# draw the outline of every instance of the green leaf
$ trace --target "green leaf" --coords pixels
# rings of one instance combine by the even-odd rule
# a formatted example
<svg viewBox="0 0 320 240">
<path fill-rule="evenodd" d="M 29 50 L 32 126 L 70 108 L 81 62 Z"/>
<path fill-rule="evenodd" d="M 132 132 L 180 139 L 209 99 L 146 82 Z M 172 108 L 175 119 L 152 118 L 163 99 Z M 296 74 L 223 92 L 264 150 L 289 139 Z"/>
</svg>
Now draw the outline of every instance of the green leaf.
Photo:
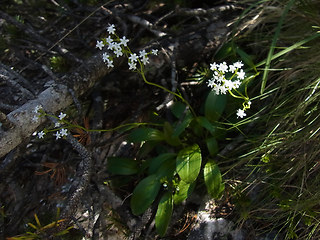
<svg viewBox="0 0 320 240">
<path fill-rule="evenodd" d="M 159 145 L 159 142 L 155 141 L 148 141 L 143 143 L 139 150 L 139 155 L 138 155 L 140 159 L 143 159 L 144 158 L 151 152 Z"/>
<path fill-rule="evenodd" d="M 173 196 L 174 205 L 175 204 L 179 204 L 183 202 L 183 201 L 189 197 L 193 190 L 195 186 L 195 182 L 190 184 L 191 183 L 187 183 L 181 180 L 178 185 L 177 188 L 177 190 Z"/>
<path fill-rule="evenodd" d="M 173 146 L 177 146 L 181 144 L 181 142 L 179 138 L 178 137 L 178 136 L 173 135 L 173 129 L 172 125 L 168 122 L 165 122 L 164 125 L 164 136 L 165 140 L 169 145 Z"/>
<path fill-rule="evenodd" d="M 162 197 L 160 200 L 156 214 L 155 219 L 155 223 L 157 232 L 161 235 L 159 236 L 164 236 L 167 230 L 167 228 L 171 219 L 171 217 L 173 209 L 173 204 L 172 195 L 170 192 L 166 192 Z"/>
<path fill-rule="evenodd" d="M 174 116 L 179 119 L 181 118 L 185 111 L 186 107 L 186 105 L 181 102 L 175 102 L 171 107 L 171 111 Z"/>
<path fill-rule="evenodd" d="M 215 137 L 211 137 L 211 138 L 206 139 L 206 144 L 209 152 L 211 156 L 215 156 L 218 152 L 218 143 Z"/>
<path fill-rule="evenodd" d="M 201 155 L 201 151 L 198 145 L 196 144 L 183 149 L 178 153 L 178 155 L 176 161 L 176 170 L 179 175 L 181 179 L 187 183 L 191 183 L 195 181 L 196 180 L 198 176 L 200 171 L 202 158 Z"/>
<path fill-rule="evenodd" d="M 137 161 L 129 158 L 113 157 L 109 157 L 107 163 L 107 170 L 113 174 L 124 175 L 128 175 L 137 174 L 139 171 L 139 169 Z"/>
<path fill-rule="evenodd" d="M 149 174 L 153 174 L 157 172 L 162 164 L 163 164 L 168 161 L 172 161 L 175 162 L 176 154 L 174 153 L 163 153 L 152 159 L 151 160 L 149 167 L 149 171 L 148 172 Z"/>
<path fill-rule="evenodd" d="M 131 142 L 135 143 L 145 141 L 160 141 L 164 139 L 163 134 L 162 132 L 157 129 L 144 127 L 142 127 L 134 130 L 129 134 L 128 139 Z"/>
<path fill-rule="evenodd" d="M 222 177 L 219 169 L 217 164 L 213 161 L 211 160 L 209 160 L 206 164 L 204 168 L 204 179 L 206 187 L 209 194 L 212 198 L 220 198 L 222 193 L 224 190 L 224 185 L 222 182 Z"/>
<path fill-rule="evenodd" d="M 176 163 L 175 159 L 173 160 L 169 160 L 163 163 L 159 168 L 156 173 L 157 177 L 161 179 L 162 178 L 164 178 L 168 180 L 169 181 L 171 181 L 174 175 L 174 174 L 176 167 Z"/>
<path fill-rule="evenodd" d="M 196 117 L 198 118 L 196 119 L 199 125 L 200 125 L 206 129 L 212 134 L 210 135 L 214 135 L 214 134 L 216 130 L 216 127 L 212 125 L 210 121 L 205 117 L 201 116 L 198 116 L 200 117 Z"/>
<path fill-rule="evenodd" d="M 233 42 L 229 42 L 227 43 L 222 45 L 222 46 L 219 50 L 215 55 L 215 59 L 224 59 L 230 56 L 233 56 L 235 53 L 234 49 L 235 47 Z"/>
<path fill-rule="evenodd" d="M 205 116 L 208 120 L 213 122 L 219 120 L 219 119 L 225 108 L 226 104 L 227 97 L 226 94 L 222 95 L 217 95 L 214 91 L 210 91 L 210 92 L 207 97 L 205 104 Z"/>
<path fill-rule="evenodd" d="M 177 122 L 174 130 L 172 135 L 173 137 L 177 137 L 189 126 L 193 119 L 193 117 L 191 113 L 189 111 L 185 116 L 183 120 L 181 122 L 179 121 Z"/>
<path fill-rule="evenodd" d="M 132 195 L 130 205 L 131 203 L 131 208 L 134 215 L 139 215 L 145 212 L 149 207 L 155 199 L 160 189 L 161 184 L 159 178 L 155 175 L 150 175 L 139 182 L 139 183 L 135 188 Z"/>
</svg>

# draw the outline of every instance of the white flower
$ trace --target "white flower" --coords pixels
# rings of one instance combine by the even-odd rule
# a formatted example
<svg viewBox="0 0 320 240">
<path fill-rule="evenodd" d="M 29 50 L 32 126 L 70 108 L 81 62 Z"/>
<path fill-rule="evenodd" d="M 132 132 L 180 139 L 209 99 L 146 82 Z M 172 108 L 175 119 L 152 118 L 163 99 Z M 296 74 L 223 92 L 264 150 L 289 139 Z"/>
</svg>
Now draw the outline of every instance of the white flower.
<svg viewBox="0 0 320 240">
<path fill-rule="evenodd" d="M 158 49 L 152 49 L 151 51 L 153 55 L 158 55 Z"/>
<path fill-rule="evenodd" d="M 42 130 L 41 132 L 37 132 L 39 133 L 37 134 L 39 139 L 45 138 L 44 137 L 45 134 Z"/>
<path fill-rule="evenodd" d="M 243 80 L 245 77 L 245 73 L 241 68 L 241 70 L 237 72 L 238 79 Z"/>
<path fill-rule="evenodd" d="M 67 136 L 68 132 L 67 134 L 67 129 L 63 129 L 65 128 L 61 129 L 59 133 L 61 137 L 66 136 Z"/>
<path fill-rule="evenodd" d="M 56 134 L 53 134 L 56 136 L 56 140 L 57 140 L 62 137 L 61 136 L 61 135 L 59 131 L 57 131 Z"/>
<path fill-rule="evenodd" d="M 111 34 L 115 34 L 115 29 L 116 31 L 114 24 L 111 24 L 110 26 L 110 23 L 107 29 L 108 33 Z"/>
<path fill-rule="evenodd" d="M 242 118 L 246 116 L 246 114 L 243 109 L 238 109 L 237 112 L 237 118 L 240 118 L 238 117 Z"/>
<path fill-rule="evenodd" d="M 226 62 L 221 63 L 218 67 L 218 70 L 223 73 L 227 72 L 228 70 L 228 64 L 227 66 Z"/>
<path fill-rule="evenodd" d="M 60 122 L 56 122 L 55 124 L 55 128 L 59 128 L 61 125 L 61 123 Z"/>
<path fill-rule="evenodd" d="M 96 46 L 97 49 L 98 47 L 101 51 L 104 46 L 103 41 L 97 41 Z"/>
<path fill-rule="evenodd" d="M 216 70 L 218 65 L 217 65 L 215 61 L 214 63 L 210 64 L 210 70 L 214 71 L 215 70 Z"/>
<path fill-rule="evenodd" d="M 116 46 L 117 43 L 113 42 L 111 42 L 108 46 L 109 51 L 110 50 L 113 50 Z"/>
<path fill-rule="evenodd" d="M 237 62 L 233 64 L 234 66 L 235 67 L 239 69 L 244 65 L 241 61 L 237 61 Z"/>
<path fill-rule="evenodd" d="M 117 57 L 124 55 L 123 54 L 122 49 L 120 48 L 116 48 L 114 51 L 114 55 L 115 53 Z"/>
<path fill-rule="evenodd" d="M 130 54 L 130 57 L 128 59 L 132 62 L 136 62 L 138 58 L 137 54 L 135 52 L 134 54 Z"/>
<path fill-rule="evenodd" d="M 213 79 L 209 79 L 208 82 L 208 87 L 214 88 L 213 87 L 215 83 L 214 79 L 212 78 Z"/>
<path fill-rule="evenodd" d="M 37 123 L 39 120 L 39 115 L 34 115 L 32 119 L 32 122 Z"/>
<path fill-rule="evenodd" d="M 223 85 L 214 84 L 213 87 L 213 89 L 211 90 L 216 91 L 214 92 L 218 95 L 222 94 L 226 94 L 227 90 L 227 88 Z"/>
<path fill-rule="evenodd" d="M 107 66 L 108 67 L 114 68 L 112 67 L 114 67 L 113 62 L 113 60 L 108 59 Z"/>
<path fill-rule="evenodd" d="M 107 53 L 103 53 L 102 57 L 104 62 L 108 61 L 109 59 L 109 55 Z"/>
<path fill-rule="evenodd" d="M 34 113 L 39 113 L 39 110 L 43 109 L 42 108 L 42 106 L 41 105 L 37 105 L 34 110 Z"/>
<path fill-rule="evenodd" d="M 142 61 L 145 66 L 148 62 L 149 64 L 149 58 L 146 56 L 144 56 L 141 61 Z"/>
<path fill-rule="evenodd" d="M 126 38 L 124 35 L 120 40 L 120 44 L 121 44 L 125 47 L 126 47 L 128 42 L 130 41 L 127 39 Z"/>
<path fill-rule="evenodd" d="M 136 64 L 135 62 L 130 62 L 132 61 L 128 62 L 129 68 L 129 70 L 136 70 L 137 69 Z"/>
<path fill-rule="evenodd" d="M 233 90 L 231 89 L 235 88 L 234 82 L 233 82 L 230 80 L 226 80 L 224 82 L 224 86 L 229 90 Z"/>
<path fill-rule="evenodd" d="M 61 120 L 67 115 L 64 113 L 60 112 L 59 117 L 58 115 L 59 119 L 60 120 Z"/>
<path fill-rule="evenodd" d="M 141 50 L 143 51 L 139 51 L 139 57 L 143 59 L 144 58 L 148 55 L 147 54 L 145 50 Z"/>
<path fill-rule="evenodd" d="M 233 73 L 236 71 L 236 67 L 233 65 L 229 65 L 229 71 Z"/>
<path fill-rule="evenodd" d="M 113 43 L 113 39 L 109 36 L 105 39 L 108 45 L 109 45 Z"/>
<path fill-rule="evenodd" d="M 241 84 L 241 81 L 237 80 L 235 81 L 234 82 L 235 87 L 233 88 L 239 88 Z"/>
</svg>

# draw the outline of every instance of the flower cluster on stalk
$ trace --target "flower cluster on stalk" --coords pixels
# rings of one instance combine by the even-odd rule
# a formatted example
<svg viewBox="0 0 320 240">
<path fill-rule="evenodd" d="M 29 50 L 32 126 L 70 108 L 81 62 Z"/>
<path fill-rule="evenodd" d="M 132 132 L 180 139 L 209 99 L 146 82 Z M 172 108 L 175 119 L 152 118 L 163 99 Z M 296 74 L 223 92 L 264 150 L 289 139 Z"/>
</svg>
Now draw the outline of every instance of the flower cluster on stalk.
<svg viewBox="0 0 320 240">
<path fill-rule="evenodd" d="M 129 40 L 124 36 L 121 38 L 116 34 L 116 30 L 114 24 L 110 24 L 107 29 L 109 36 L 105 38 L 100 41 L 98 40 L 95 47 L 102 51 L 106 47 L 109 52 L 102 52 L 102 57 L 103 61 L 107 64 L 107 67 L 114 67 L 113 62 L 114 57 L 120 57 L 124 55 L 128 58 L 128 62 L 129 70 L 137 70 L 137 64 L 140 64 L 141 66 L 145 65 L 149 63 L 149 59 L 148 55 L 152 54 L 157 56 L 158 50 L 153 48 L 149 53 L 144 50 L 140 50 L 139 54 L 131 52 L 131 51 L 128 45 Z M 113 56 L 108 53 L 113 51 Z"/>
<path fill-rule="evenodd" d="M 55 131 L 55 133 L 53 134 L 56 138 L 56 140 L 66 136 L 68 135 L 68 130 L 65 128 L 61 127 L 61 126 L 64 122 L 63 118 L 64 119 L 67 115 L 65 113 L 61 112 L 60 113 L 58 116 L 59 117 L 53 116 L 52 117 L 56 118 L 55 129 L 51 130 L 50 131 Z M 41 116 L 45 116 L 47 115 L 43 109 L 41 105 L 37 105 L 33 111 L 35 114 L 32 120 L 36 122 L 38 121 Z M 49 130 L 45 129 L 41 131 L 36 133 L 39 139 L 43 139 L 45 135 L 49 132 Z"/>
<path fill-rule="evenodd" d="M 228 66 L 225 62 L 218 64 L 214 62 L 214 63 L 210 64 L 210 69 L 213 73 L 213 75 L 211 79 L 209 79 L 208 84 L 217 95 L 221 94 L 225 94 L 229 91 L 233 91 L 231 90 L 236 89 L 241 85 L 241 79 L 242 81 L 245 77 L 245 72 L 240 68 L 244 65 L 240 61 Z M 228 79 L 226 78 L 226 74 L 232 74 L 230 78 Z M 233 79 L 236 78 L 235 80 Z"/>
<path fill-rule="evenodd" d="M 225 62 L 218 64 L 215 62 L 210 64 L 210 69 L 212 72 L 212 78 L 208 80 L 208 87 L 211 87 L 214 92 L 218 95 L 222 94 L 226 94 L 228 91 L 234 98 L 241 98 L 245 100 L 244 104 L 242 109 L 238 109 L 236 115 L 237 113 L 237 118 L 242 118 L 246 116 L 245 110 L 250 108 L 251 103 L 249 100 L 249 98 L 244 96 L 239 92 L 237 90 L 240 86 L 245 78 L 245 73 L 242 68 L 244 64 L 240 61 L 238 61 L 230 65 Z M 232 94 L 234 89 L 239 95 Z"/>
</svg>

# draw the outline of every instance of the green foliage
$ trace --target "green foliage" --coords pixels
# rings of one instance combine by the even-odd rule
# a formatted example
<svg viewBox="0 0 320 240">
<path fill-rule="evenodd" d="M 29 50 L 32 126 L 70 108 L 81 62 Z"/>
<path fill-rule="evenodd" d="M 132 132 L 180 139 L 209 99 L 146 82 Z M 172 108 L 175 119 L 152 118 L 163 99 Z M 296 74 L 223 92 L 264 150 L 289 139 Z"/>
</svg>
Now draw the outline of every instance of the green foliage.
<svg viewBox="0 0 320 240">
<path fill-rule="evenodd" d="M 186 182 L 187 183 L 193 183 L 197 178 L 199 174 L 202 160 L 201 153 L 199 146 L 196 144 L 191 146 L 190 146 L 183 149 L 179 151 L 176 162 L 176 170 L 182 181 Z"/>
<path fill-rule="evenodd" d="M 220 198 L 222 193 L 224 190 L 224 185 L 222 182 L 222 177 L 219 169 L 217 164 L 212 160 L 209 160 L 206 164 L 204 168 L 204 178 L 205 184 L 207 188 L 209 195 L 213 198 Z"/>
<path fill-rule="evenodd" d="M 137 174 L 139 171 L 139 169 L 137 161 L 127 158 L 111 157 L 109 158 L 108 159 L 108 164 L 107 162 L 108 171 L 112 173 L 112 174 L 127 175 Z"/>
<path fill-rule="evenodd" d="M 214 198 L 220 198 L 225 190 L 218 164 L 209 159 L 215 157 L 219 150 L 218 140 L 224 136 L 225 128 L 221 127 L 220 119 L 225 112 L 227 101 L 227 91 L 232 97 L 244 100 L 242 109 L 238 109 L 237 115 L 242 118 L 247 115 L 243 112 L 250 107 L 251 103 L 247 94 L 247 80 L 241 91 L 240 86 L 245 78 L 245 73 L 242 68 L 243 64 L 240 60 L 229 66 L 224 62 L 220 64 L 212 63 L 209 69 L 205 67 L 199 69 L 191 79 L 201 82 L 209 81 L 209 85 L 213 90 L 208 92 L 205 102 L 200 107 L 202 114 L 198 115 L 189 102 L 184 98 L 180 92 L 174 92 L 156 83 L 148 81 L 145 75 L 145 65 L 140 61 L 130 63 L 139 64 L 140 68 L 133 67 L 141 76 L 145 83 L 165 91 L 175 97 L 176 102 L 171 107 L 171 115 L 168 119 L 164 119 L 160 116 L 148 125 L 154 127 L 141 126 L 131 131 L 128 136 L 128 140 L 136 145 L 139 150 L 136 159 L 110 158 L 108 166 L 111 173 L 121 175 L 136 175 L 136 184 L 130 202 L 133 214 L 138 215 L 142 214 L 153 204 L 159 206 L 155 217 L 156 227 L 159 234 L 163 237 L 169 224 L 174 204 L 179 204 L 189 197 L 200 177 L 210 196 Z M 237 48 L 237 54 L 241 56 L 249 66 L 255 67 L 251 58 L 246 52 Z M 96 44 L 103 45 L 103 41 Z"/>
<path fill-rule="evenodd" d="M 153 174 L 149 176 L 140 181 L 140 182 L 136 187 L 133 192 L 133 194 L 131 200 L 131 207 L 133 214 L 138 215 L 139 215 L 145 212 L 150 206 L 153 202 L 157 196 L 160 189 L 161 184 L 160 180 L 158 176 L 154 174 Z"/>
<path fill-rule="evenodd" d="M 187 183 L 182 180 L 180 180 L 178 186 L 177 184 L 176 190 L 173 196 L 173 200 L 176 205 L 181 203 L 189 197 L 193 191 L 193 190 L 195 186 L 195 182 L 191 183 Z"/>
<path fill-rule="evenodd" d="M 187 105 L 181 102 L 177 102 L 172 105 L 171 110 L 172 114 L 175 119 L 174 122 L 162 121 L 162 128 L 152 128 L 143 126 L 132 130 L 128 136 L 128 140 L 140 145 L 139 155 L 141 159 L 132 159 L 112 157 L 108 158 L 108 169 L 112 174 L 121 175 L 135 175 L 143 177 L 134 188 L 130 203 L 133 214 L 138 215 L 142 214 L 154 203 L 158 205 L 158 209 L 155 217 L 156 229 L 161 236 L 164 236 L 169 225 L 174 204 L 180 204 L 190 196 L 195 187 L 201 171 L 201 167 L 204 166 L 204 179 L 209 195 L 215 198 L 221 197 L 224 187 L 220 171 L 217 165 L 208 160 L 207 152 L 213 157 L 218 153 L 217 130 L 217 122 L 224 110 L 227 99 L 210 93 L 206 102 L 207 114 L 210 119 L 205 116 L 194 116 Z M 200 146 L 207 146 L 206 154 L 202 153 Z M 155 120 L 158 124 L 160 120 Z"/>
<path fill-rule="evenodd" d="M 54 56 L 50 58 L 50 65 L 53 70 L 57 72 L 67 72 L 70 68 L 70 64 L 69 66 L 68 61 L 64 58 L 60 56 Z"/>
<path fill-rule="evenodd" d="M 161 237 L 165 235 L 165 234 L 170 221 L 173 209 L 173 202 L 172 193 L 168 192 L 166 192 L 162 197 L 159 202 L 158 207 L 155 218 L 155 222 L 156 228 Z"/>
<path fill-rule="evenodd" d="M 65 237 L 69 234 L 71 229 L 73 229 L 73 226 L 68 227 L 62 230 L 59 229 L 60 224 L 66 220 L 64 219 L 59 219 L 60 211 L 59 207 L 57 210 L 56 216 L 56 220 L 55 220 L 48 224 L 43 226 L 40 221 L 37 215 L 38 214 L 34 214 L 35 223 L 30 223 L 26 224 L 34 231 L 29 231 L 27 230 L 25 234 L 20 235 L 8 238 L 6 239 L 9 240 L 20 240 L 27 239 L 25 240 L 40 239 L 47 239 L 47 233 L 50 229 L 51 236 L 60 237 L 62 236 Z M 52 230 L 53 230 L 56 229 L 56 232 L 52 234 Z"/>
<path fill-rule="evenodd" d="M 134 143 L 136 143 L 144 141 L 160 141 L 164 139 L 164 136 L 162 132 L 156 129 L 152 128 L 142 127 L 143 128 L 138 128 L 132 131 L 129 136 L 128 139 L 130 141 Z"/>
<path fill-rule="evenodd" d="M 217 121 L 220 117 L 225 108 L 227 99 L 227 96 L 225 95 L 216 95 L 215 92 L 211 91 L 210 91 L 207 98 L 205 102 L 205 117 L 212 122 L 213 122 Z"/>
</svg>

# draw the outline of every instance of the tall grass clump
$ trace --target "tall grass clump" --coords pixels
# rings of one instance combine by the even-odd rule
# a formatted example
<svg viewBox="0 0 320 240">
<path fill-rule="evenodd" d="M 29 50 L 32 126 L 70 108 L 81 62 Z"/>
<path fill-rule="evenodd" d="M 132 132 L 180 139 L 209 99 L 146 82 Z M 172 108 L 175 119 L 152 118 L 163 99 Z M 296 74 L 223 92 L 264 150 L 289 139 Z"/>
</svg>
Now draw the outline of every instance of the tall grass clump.
<svg viewBox="0 0 320 240">
<path fill-rule="evenodd" d="M 319 104 L 320 96 L 320 8 L 319 1 L 313 0 L 288 0 L 284 1 L 253 1 L 238 21 L 231 41 L 235 42 L 251 55 L 260 76 L 256 81 L 254 90 L 257 96 L 253 101 L 253 112 L 256 112 L 251 119 L 252 123 L 246 129 L 243 145 L 231 153 L 234 165 L 226 174 L 230 179 L 236 211 L 241 220 L 239 222 L 253 235 L 268 234 L 272 233 L 276 239 L 320 239 L 320 192 L 319 188 L 320 184 L 320 108 Z"/>
</svg>

